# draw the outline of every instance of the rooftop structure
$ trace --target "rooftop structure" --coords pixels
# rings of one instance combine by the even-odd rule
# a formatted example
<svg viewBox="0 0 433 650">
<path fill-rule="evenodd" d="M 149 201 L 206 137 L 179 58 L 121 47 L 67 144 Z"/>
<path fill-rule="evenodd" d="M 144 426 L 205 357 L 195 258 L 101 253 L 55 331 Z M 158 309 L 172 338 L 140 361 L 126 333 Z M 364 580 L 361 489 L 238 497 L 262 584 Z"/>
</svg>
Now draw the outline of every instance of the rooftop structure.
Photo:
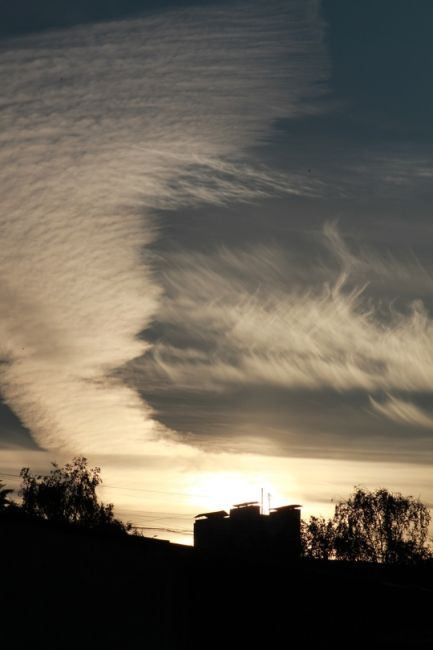
<svg viewBox="0 0 433 650">
<path fill-rule="evenodd" d="M 230 510 L 229 514 L 224 510 L 196 515 L 194 529 L 194 544 L 195 548 L 222 551 L 257 552 L 276 552 L 281 553 L 288 557 L 295 558 L 299 557 L 301 546 L 300 528 L 301 516 L 299 504 L 288 505 L 272 509 L 268 514 L 263 514 L 258 502 L 252 501 L 234 505 Z"/>
</svg>

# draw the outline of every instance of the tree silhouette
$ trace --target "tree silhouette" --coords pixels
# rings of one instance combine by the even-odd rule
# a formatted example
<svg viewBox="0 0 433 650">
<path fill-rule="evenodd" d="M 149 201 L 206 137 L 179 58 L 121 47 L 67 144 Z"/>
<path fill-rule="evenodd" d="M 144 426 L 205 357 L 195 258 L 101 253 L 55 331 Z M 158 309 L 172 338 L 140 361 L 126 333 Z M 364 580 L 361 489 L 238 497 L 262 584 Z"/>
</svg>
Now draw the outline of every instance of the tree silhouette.
<svg viewBox="0 0 433 650">
<path fill-rule="evenodd" d="M 332 520 L 327 520 L 322 516 L 318 517 L 312 516 L 308 523 L 301 521 L 301 535 L 303 551 L 303 555 L 310 558 L 315 559 L 327 560 L 333 557 L 334 552 L 335 532 Z"/>
<path fill-rule="evenodd" d="M 364 561 L 386 563 L 411 563 L 432 557 L 427 544 L 430 515 L 426 506 L 412 496 L 403 496 L 399 493 L 393 493 L 383 488 L 371 492 L 358 487 L 350 498 L 337 504 L 333 518 L 326 521 L 323 517 L 311 517 L 308 523 L 304 522 L 302 527 L 304 556 L 318 559 L 338 559 L 350 561 Z"/>
<path fill-rule="evenodd" d="M 26 514 L 55 522 L 80 525 L 89 528 L 110 528 L 125 532 L 131 529 L 130 524 L 124 524 L 119 520 L 114 518 L 113 509 L 113 504 L 107 504 L 99 503 L 96 493 L 96 487 L 102 483 L 99 467 L 89 468 L 85 457 L 75 457 L 71 463 L 67 463 L 64 467 L 59 467 L 56 463 L 52 463 L 53 468 L 47 476 L 37 475 L 32 474 L 29 468 L 23 468 L 20 473 L 23 480 L 20 492 L 22 499 L 22 509 Z"/>
<path fill-rule="evenodd" d="M 426 545 L 430 515 L 426 506 L 411 496 L 405 497 L 398 493 L 392 493 L 383 488 L 371 492 L 358 487 L 347 501 L 340 502 L 335 509 L 334 520 L 336 557 L 340 559 L 392 563 L 405 563 L 427 558 L 429 552 Z"/>
</svg>

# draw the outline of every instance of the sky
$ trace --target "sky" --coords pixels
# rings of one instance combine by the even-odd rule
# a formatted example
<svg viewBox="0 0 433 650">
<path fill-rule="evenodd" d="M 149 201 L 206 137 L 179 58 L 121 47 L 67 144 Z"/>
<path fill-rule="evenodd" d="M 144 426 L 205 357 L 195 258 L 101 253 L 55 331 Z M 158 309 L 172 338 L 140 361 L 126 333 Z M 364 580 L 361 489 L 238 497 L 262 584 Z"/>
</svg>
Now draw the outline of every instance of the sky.
<svg viewBox="0 0 433 650">
<path fill-rule="evenodd" d="M 347 497 L 355 485 L 389 488 L 433 504 L 433 271 L 432 46 L 430 32 L 433 8 L 429 0 L 349 3 L 345 0 L 154 1 L 136 0 L 41 1 L 21 0 L 0 9 L 0 412 L 0 479 L 17 489 L 20 467 L 47 472 L 51 461 L 65 462 L 80 454 L 102 468 L 101 499 L 115 503 L 117 515 L 143 527 L 145 534 L 191 543 L 193 515 L 270 494 L 271 504 L 302 503 L 303 515 L 332 513 L 334 502 Z"/>
</svg>

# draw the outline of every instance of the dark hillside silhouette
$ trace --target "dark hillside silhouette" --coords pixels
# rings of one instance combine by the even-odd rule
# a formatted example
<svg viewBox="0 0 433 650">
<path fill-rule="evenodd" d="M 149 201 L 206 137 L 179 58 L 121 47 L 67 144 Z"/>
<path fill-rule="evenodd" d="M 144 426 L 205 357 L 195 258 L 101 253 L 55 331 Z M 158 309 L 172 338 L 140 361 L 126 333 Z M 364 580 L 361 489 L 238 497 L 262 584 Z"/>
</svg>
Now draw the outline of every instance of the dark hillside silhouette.
<svg viewBox="0 0 433 650">
<path fill-rule="evenodd" d="M 94 511 L 93 490 L 100 474 L 88 469 L 84 458 L 52 471 L 55 498 L 41 499 L 38 516 L 30 509 L 8 505 L 0 514 L 0 543 L 2 610 L 1 632 L 8 648 L 54 650 L 61 648 L 184 650 L 262 648 L 272 650 L 325 649 L 334 650 L 431 649 L 433 645 L 431 614 L 433 603 L 433 562 L 427 559 L 414 564 L 355 561 L 325 561 L 295 557 L 266 546 L 243 545 L 225 548 L 189 547 L 135 535 L 115 534 L 110 526 L 94 526 L 92 517 L 78 515 Z M 85 504 L 88 487 L 90 502 L 83 511 L 79 502 L 59 499 L 56 488 L 74 485 L 74 479 L 84 490 L 82 497 Z M 247 511 L 233 517 L 252 522 L 257 515 Z M 293 505 L 282 516 L 298 517 L 300 511 Z M 35 477 L 30 489 L 45 484 L 46 477 Z M 219 512 L 215 518 L 229 519 L 225 512 Z M 24 471 L 24 487 L 31 475 Z M 247 531 L 242 523 L 240 533 Z"/>
<path fill-rule="evenodd" d="M 1 516 L 0 555 L 2 559 L 2 639 L 11 639 L 7 647 L 41 649 L 76 648 L 178 650 L 261 648 L 273 650 L 316 649 L 425 649 L 433 647 L 431 612 L 433 601 L 433 566 L 428 563 L 419 567 L 358 563 L 309 561 L 283 562 L 271 555 L 261 559 L 203 551 L 130 535 L 112 536 L 74 526 L 60 526 L 44 520 L 11 520 Z"/>
</svg>

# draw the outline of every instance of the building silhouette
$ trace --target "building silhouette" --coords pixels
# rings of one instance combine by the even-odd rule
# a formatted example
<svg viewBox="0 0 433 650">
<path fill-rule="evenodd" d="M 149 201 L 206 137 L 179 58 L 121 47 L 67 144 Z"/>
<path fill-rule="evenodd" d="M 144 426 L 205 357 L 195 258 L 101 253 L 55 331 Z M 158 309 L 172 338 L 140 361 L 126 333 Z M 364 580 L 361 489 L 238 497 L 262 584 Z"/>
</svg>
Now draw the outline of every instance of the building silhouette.
<svg viewBox="0 0 433 650">
<path fill-rule="evenodd" d="M 271 509 L 270 514 L 262 514 L 259 502 L 247 502 L 232 506 L 229 513 L 223 510 L 214 512 L 200 514 L 195 517 L 194 530 L 194 546 L 199 549 L 222 551 L 270 553 L 278 553 L 294 559 L 300 557 L 301 547 L 301 518 L 300 505 L 296 504 Z"/>
</svg>

